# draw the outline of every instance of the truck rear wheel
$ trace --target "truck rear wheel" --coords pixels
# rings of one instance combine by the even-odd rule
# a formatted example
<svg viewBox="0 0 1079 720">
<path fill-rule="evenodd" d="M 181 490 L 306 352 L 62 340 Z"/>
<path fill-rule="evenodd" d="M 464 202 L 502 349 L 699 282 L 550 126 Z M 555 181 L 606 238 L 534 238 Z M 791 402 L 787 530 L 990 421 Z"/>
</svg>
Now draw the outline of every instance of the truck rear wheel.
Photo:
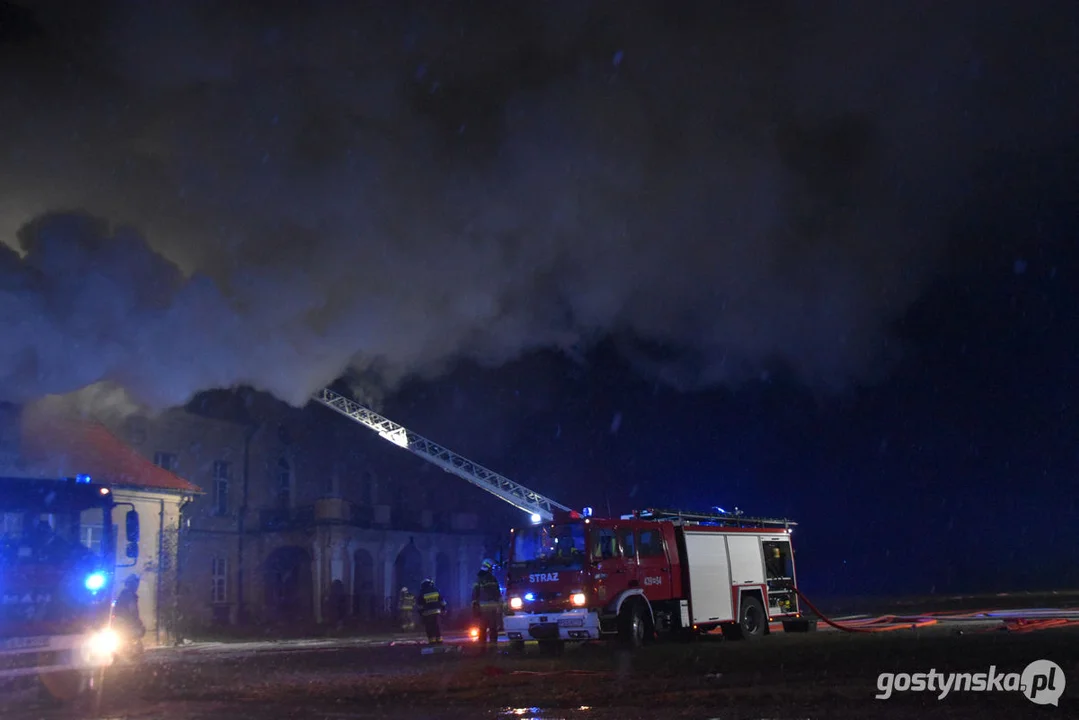
<svg viewBox="0 0 1079 720">
<path fill-rule="evenodd" d="M 722 628 L 725 639 L 735 640 L 748 639 L 757 639 L 762 637 L 766 634 L 768 626 L 767 617 L 764 612 L 763 606 L 759 599 L 751 595 L 746 595 L 742 599 L 737 623 L 726 625 Z"/>
</svg>

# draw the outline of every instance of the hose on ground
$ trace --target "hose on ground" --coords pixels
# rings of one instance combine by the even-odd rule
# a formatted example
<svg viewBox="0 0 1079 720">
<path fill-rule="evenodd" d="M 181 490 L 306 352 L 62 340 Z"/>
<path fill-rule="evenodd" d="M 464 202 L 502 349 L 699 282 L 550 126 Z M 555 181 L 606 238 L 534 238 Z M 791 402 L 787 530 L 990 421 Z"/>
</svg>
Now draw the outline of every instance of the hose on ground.
<svg viewBox="0 0 1079 720">
<path fill-rule="evenodd" d="M 993 632 L 1001 630 L 1026 633 L 1039 630 L 1079 625 L 1079 610 L 1041 609 L 1028 609 L 1016 611 L 1006 611 L 991 609 L 972 611 L 951 611 L 927 613 L 914 616 L 888 615 L 870 618 L 861 618 L 839 622 L 827 617 L 798 588 L 792 588 L 800 600 L 824 623 L 842 632 L 853 632 L 874 633 L 926 627 L 937 624 L 941 621 L 958 622 L 982 622 L 995 620 L 1001 623 L 1000 628 L 987 628 L 982 632 Z"/>
</svg>

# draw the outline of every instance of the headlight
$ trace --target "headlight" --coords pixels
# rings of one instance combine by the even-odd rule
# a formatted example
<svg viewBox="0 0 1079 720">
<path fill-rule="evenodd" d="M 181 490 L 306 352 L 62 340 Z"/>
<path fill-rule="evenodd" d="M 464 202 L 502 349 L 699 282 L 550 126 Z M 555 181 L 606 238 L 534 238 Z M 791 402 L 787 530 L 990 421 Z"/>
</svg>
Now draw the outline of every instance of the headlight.
<svg viewBox="0 0 1079 720">
<path fill-rule="evenodd" d="M 519 597 L 514 597 L 510 599 L 509 605 L 511 609 L 516 610 L 520 610 L 523 606 L 523 600 Z"/>
<path fill-rule="evenodd" d="M 469 631 L 470 638 L 473 640 L 478 640 L 479 636 L 479 629 L 476 627 L 471 627 Z"/>
<path fill-rule="evenodd" d="M 84 581 L 84 585 L 86 589 L 92 592 L 96 592 L 101 590 L 105 587 L 107 578 L 104 572 L 94 572 L 86 576 Z"/>
<path fill-rule="evenodd" d="M 98 663 L 108 662 L 117 651 L 120 645 L 120 639 L 117 633 L 111 629 L 106 629 L 93 633 L 88 639 L 84 648 L 92 661 Z"/>
<path fill-rule="evenodd" d="M 571 603 L 575 606 L 584 606 L 587 601 L 586 595 L 582 592 L 578 592 L 571 595 Z"/>
</svg>

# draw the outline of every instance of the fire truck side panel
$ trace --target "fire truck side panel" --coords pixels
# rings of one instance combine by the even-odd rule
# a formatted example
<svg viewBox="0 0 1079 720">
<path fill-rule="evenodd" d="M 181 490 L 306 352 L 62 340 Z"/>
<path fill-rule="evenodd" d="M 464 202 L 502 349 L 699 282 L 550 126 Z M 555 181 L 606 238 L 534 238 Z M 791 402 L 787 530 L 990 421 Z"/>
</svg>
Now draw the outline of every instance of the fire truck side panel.
<svg viewBox="0 0 1079 720">
<path fill-rule="evenodd" d="M 760 536 L 748 534 L 728 535 L 728 552 L 730 559 L 731 578 L 734 586 L 742 586 L 746 585 L 763 586 L 765 582 L 763 559 Z"/>
<path fill-rule="evenodd" d="M 697 532 L 686 528 L 685 535 L 686 559 L 690 579 L 689 588 L 691 617 L 694 624 L 706 624 L 733 621 L 735 611 L 732 606 L 730 561 L 728 555 L 727 536 L 713 532 Z"/>
</svg>

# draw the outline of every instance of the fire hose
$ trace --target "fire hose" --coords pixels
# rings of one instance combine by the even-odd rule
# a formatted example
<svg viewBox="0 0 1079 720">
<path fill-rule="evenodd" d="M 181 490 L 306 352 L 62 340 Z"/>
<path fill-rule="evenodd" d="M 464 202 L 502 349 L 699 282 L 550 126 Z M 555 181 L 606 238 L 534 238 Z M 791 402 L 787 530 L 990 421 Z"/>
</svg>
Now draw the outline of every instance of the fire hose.
<svg viewBox="0 0 1079 720">
<path fill-rule="evenodd" d="M 996 621 L 1001 623 L 1002 627 L 986 628 L 983 632 L 1002 630 L 1014 632 L 1031 632 L 1039 630 L 1079 625 L 1079 610 L 1067 610 L 1047 608 L 1026 609 L 1013 611 L 994 609 L 985 609 L 973 611 L 952 611 L 924 613 L 910 616 L 896 615 L 849 619 L 840 622 L 830 618 L 823 613 L 797 588 L 792 588 L 802 602 L 825 624 L 839 631 L 868 633 L 887 632 L 905 629 L 915 629 L 935 625 L 942 621 L 955 622 L 977 622 Z"/>
</svg>

